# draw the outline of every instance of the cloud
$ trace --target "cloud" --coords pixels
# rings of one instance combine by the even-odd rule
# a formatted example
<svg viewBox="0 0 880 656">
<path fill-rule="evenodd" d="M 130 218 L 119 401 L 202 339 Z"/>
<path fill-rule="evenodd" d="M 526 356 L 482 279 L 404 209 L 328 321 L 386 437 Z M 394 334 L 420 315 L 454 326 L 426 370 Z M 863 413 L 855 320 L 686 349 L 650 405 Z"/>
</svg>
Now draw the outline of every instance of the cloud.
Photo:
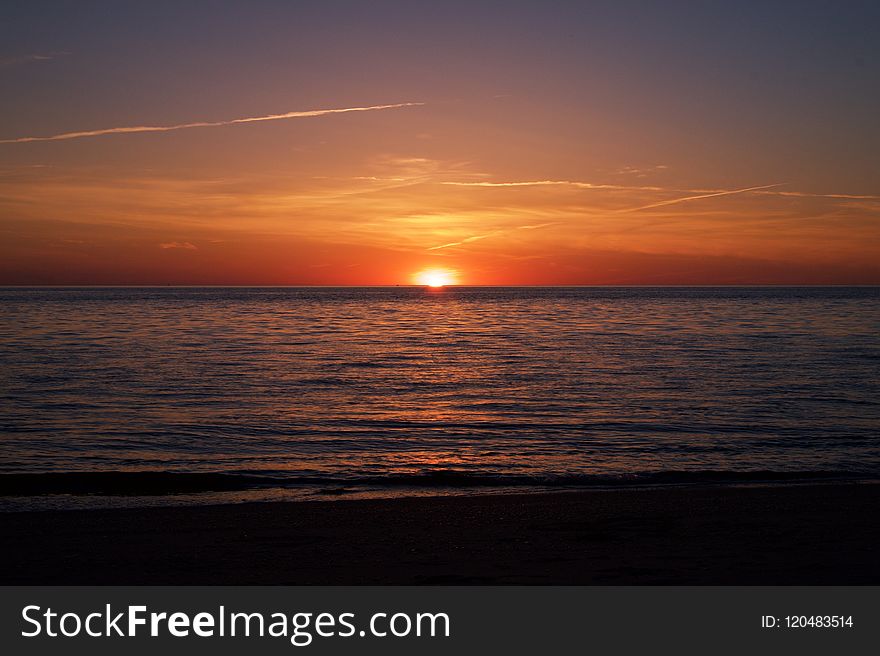
<svg viewBox="0 0 880 656">
<path fill-rule="evenodd" d="M 440 184 L 457 186 L 494 188 L 505 187 L 562 186 L 568 186 L 583 189 L 626 191 L 626 190 L 659 192 L 680 191 L 695 194 L 690 196 L 662 201 L 642 206 L 620 210 L 622 212 L 630 212 L 693 200 L 765 190 L 780 186 L 786 183 L 777 183 L 773 184 L 734 190 L 677 190 L 654 186 L 643 186 L 608 184 L 597 184 L 588 182 L 565 180 L 537 180 L 531 181 L 496 182 L 478 181 L 474 182 L 456 181 L 445 181 Z M 807 195 L 788 192 L 765 192 L 761 193 L 785 195 Z M 866 198 L 853 196 L 829 195 L 824 197 L 847 198 Z"/>
<path fill-rule="evenodd" d="M 33 62 L 48 61 L 61 57 L 70 55 L 70 53 L 65 51 L 51 51 L 53 52 L 36 53 L 0 58 L 0 68 L 4 68 L 31 63 Z"/>
<path fill-rule="evenodd" d="M 517 230 L 532 230 L 558 225 L 558 222 L 547 222 L 545 223 L 518 226 L 507 230 L 498 230 L 485 234 L 468 237 L 456 242 L 452 242 L 432 247 L 425 249 L 428 251 L 434 251 L 462 245 L 495 236 L 508 233 Z"/>
<path fill-rule="evenodd" d="M 774 192 L 760 191 L 756 193 L 792 197 L 817 198 L 823 198 L 843 200 L 880 200 L 880 196 L 876 195 L 837 194 L 835 193 L 824 194 L 790 191 L 778 191 Z"/>
<path fill-rule="evenodd" d="M 669 167 L 665 165 L 658 165 L 643 167 L 637 167 L 628 165 L 614 171 L 615 174 L 633 176 L 640 178 L 644 178 L 651 174 L 657 173 L 665 170 Z"/>
<path fill-rule="evenodd" d="M 455 186 L 496 188 L 498 187 L 523 187 L 546 186 L 569 186 L 586 189 L 607 189 L 611 190 L 634 189 L 656 191 L 661 191 L 664 189 L 657 187 L 638 187 L 610 184 L 597 184 L 586 182 L 563 180 L 537 180 L 533 181 L 496 182 L 478 181 L 473 182 L 459 181 L 445 181 L 440 184 Z"/>
<path fill-rule="evenodd" d="M 425 250 L 432 251 L 439 250 L 456 246 L 484 239 L 501 233 L 504 231 L 493 231 L 493 232 L 481 235 L 477 235 L 465 238 L 460 241 L 452 242 L 428 248 Z"/>
<path fill-rule="evenodd" d="M 561 180 L 535 180 L 531 181 L 513 181 L 499 182 L 477 181 L 445 181 L 440 184 L 453 186 L 490 188 L 511 187 L 557 186 L 569 186 L 575 188 L 601 190 L 668 192 L 678 191 L 693 194 L 692 196 L 664 201 L 634 208 L 626 208 L 621 212 L 629 212 L 692 200 L 750 192 L 760 195 L 800 198 L 825 198 L 835 200 L 880 200 L 880 196 L 876 195 L 830 193 L 817 193 L 771 190 L 775 187 L 781 186 L 786 183 L 778 183 L 770 185 L 733 190 L 715 189 L 677 189 L 654 186 L 644 186 L 609 184 L 599 184 L 581 181 Z M 657 169 L 666 168 L 658 165 Z"/>
<path fill-rule="evenodd" d="M 297 111 L 253 117 L 240 118 L 223 121 L 200 121 L 167 126 L 143 126 L 121 127 L 63 133 L 55 135 L 38 137 L 31 136 L 0 140 L 0 144 L 6 144 L 46 141 L 56 141 L 116 134 L 122 134 L 152 132 L 163 132 L 202 127 L 217 127 L 256 122 L 323 116 L 333 114 L 383 110 L 417 106 L 421 106 L 426 103 L 414 102 L 358 107 Z"/>
<path fill-rule="evenodd" d="M 159 246 L 162 249 L 178 249 L 193 250 L 197 250 L 197 247 L 193 244 L 189 242 L 178 242 L 170 242 L 160 243 Z"/>
<path fill-rule="evenodd" d="M 474 187 L 518 187 L 541 186 L 555 186 L 562 185 L 588 189 L 634 190 L 653 191 L 671 191 L 663 188 L 653 187 L 639 187 L 615 185 L 596 184 L 563 180 L 539 180 L 537 181 L 498 182 L 442 182 L 448 185 Z M 696 200 L 769 190 L 780 186 L 785 183 L 775 183 L 773 184 L 730 190 L 693 191 L 687 196 L 655 202 L 650 204 L 616 210 L 616 213 L 629 213 Z M 481 235 L 477 235 L 456 241 L 431 247 L 425 250 L 436 251 L 462 245 L 515 230 L 542 228 L 557 225 L 558 221 L 534 225 L 525 225 L 507 230 L 501 230 Z"/>
<path fill-rule="evenodd" d="M 739 194 L 768 189 L 781 186 L 786 183 L 777 183 L 773 184 L 732 190 L 726 190 L 671 199 L 654 203 L 637 207 L 620 210 L 618 211 L 624 213 L 633 212 L 685 202 L 709 198 Z"/>
</svg>

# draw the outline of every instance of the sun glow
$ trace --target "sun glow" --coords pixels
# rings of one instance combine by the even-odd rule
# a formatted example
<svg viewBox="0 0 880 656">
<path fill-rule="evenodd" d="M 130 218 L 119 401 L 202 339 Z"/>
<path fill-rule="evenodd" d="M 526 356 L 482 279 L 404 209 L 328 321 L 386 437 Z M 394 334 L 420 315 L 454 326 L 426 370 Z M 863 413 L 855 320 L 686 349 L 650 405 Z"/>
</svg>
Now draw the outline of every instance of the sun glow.
<svg viewBox="0 0 880 656">
<path fill-rule="evenodd" d="M 415 274 L 414 279 L 415 283 L 419 285 L 423 285 L 434 288 L 457 284 L 457 277 L 456 272 L 446 269 L 426 269 Z"/>
</svg>

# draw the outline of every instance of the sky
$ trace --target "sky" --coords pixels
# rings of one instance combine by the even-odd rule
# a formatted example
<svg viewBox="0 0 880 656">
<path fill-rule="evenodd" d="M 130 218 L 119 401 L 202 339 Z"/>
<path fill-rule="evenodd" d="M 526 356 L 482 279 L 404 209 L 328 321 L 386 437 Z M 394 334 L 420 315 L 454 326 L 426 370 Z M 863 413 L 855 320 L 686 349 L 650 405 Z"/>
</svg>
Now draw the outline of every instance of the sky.
<svg viewBox="0 0 880 656">
<path fill-rule="evenodd" d="M 880 39 L 878 2 L 531 2 L 501 1 L 95 2 L 7 2 L 0 26 L 0 284 L 389 285 L 424 282 L 426 270 L 451 283 L 485 285 L 880 284 Z"/>
</svg>

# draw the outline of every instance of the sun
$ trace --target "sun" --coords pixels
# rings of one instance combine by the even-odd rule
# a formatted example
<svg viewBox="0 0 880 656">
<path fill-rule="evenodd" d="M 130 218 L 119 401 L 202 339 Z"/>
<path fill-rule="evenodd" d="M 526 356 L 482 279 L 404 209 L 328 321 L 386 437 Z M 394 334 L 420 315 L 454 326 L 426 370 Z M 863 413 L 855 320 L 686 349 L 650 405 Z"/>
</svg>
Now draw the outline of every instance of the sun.
<svg viewBox="0 0 880 656">
<path fill-rule="evenodd" d="M 453 285 L 457 283 L 457 276 L 456 272 L 448 269 L 443 269 L 433 268 L 420 271 L 414 275 L 414 280 L 416 284 L 436 288 L 443 287 L 449 285 Z"/>
</svg>

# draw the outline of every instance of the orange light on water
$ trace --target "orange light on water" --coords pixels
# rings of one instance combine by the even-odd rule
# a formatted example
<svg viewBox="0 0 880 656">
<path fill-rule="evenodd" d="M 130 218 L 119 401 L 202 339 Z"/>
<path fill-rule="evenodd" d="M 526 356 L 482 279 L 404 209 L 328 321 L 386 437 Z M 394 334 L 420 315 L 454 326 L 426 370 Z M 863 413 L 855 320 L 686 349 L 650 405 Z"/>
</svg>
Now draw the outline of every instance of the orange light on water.
<svg viewBox="0 0 880 656">
<path fill-rule="evenodd" d="M 457 276 L 456 272 L 446 269 L 427 269 L 414 274 L 414 282 L 419 285 L 423 285 L 434 288 L 439 288 L 444 286 L 457 284 Z"/>
</svg>

